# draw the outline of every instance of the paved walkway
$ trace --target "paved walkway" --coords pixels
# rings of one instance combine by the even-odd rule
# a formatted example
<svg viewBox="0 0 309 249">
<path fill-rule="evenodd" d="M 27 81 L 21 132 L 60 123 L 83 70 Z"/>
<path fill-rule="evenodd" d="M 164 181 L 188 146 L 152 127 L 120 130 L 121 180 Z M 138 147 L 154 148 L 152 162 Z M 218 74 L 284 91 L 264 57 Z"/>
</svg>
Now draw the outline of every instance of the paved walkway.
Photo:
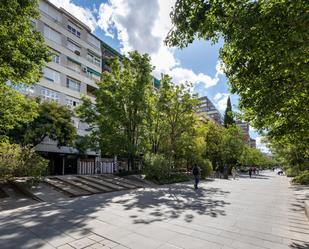
<svg viewBox="0 0 309 249">
<path fill-rule="evenodd" d="M 242 178 L 235 180 L 219 180 L 202 182 L 199 190 L 193 191 L 192 183 L 178 184 L 157 188 L 141 189 L 128 192 L 120 192 L 83 197 L 75 199 L 59 201 L 55 203 L 38 203 L 24 207 L 0 212 L 0 249 L 53 248 L 119 248 L 150 249 L 155 248 L 164 249 L 189 248 L 196 249 L 202 248 L 239 249 L 278 249 L 295 248 L 302 249 L 309 248 L 309 223 L 302 208 L 304 198 L 309 198 L 307 188 L 291 188 L 286 177 L 278 176 L 271 172 L 267 172 L 255 178 Z"/>
</svg>

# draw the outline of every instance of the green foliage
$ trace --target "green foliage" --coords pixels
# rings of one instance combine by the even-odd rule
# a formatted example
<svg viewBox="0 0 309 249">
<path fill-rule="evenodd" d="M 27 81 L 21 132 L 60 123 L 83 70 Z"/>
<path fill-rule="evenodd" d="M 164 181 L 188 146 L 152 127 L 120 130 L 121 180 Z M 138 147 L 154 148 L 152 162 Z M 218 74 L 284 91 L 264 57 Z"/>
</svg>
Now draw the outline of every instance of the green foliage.
<svg viewBox="0 0 309 249">
<path fill-rule="evenodd" d="M 151 180 L 157 181 L 158 182 L 163 179 L 166 179 L 170 177 L 171 173 L 172 166 L 169 160 L 167 160 L 164 156 L 159 154 L 147 153 L 144 157 L 144 166 L 143 171 L 146 176 L 146 179 Z"/>
<path fill-rule="evenodd" d="M 22 82 L 28 84 L 32 84 L 39 81 L 41 75 L 42 67 L 49 58 L 49 54 L 48 49 L 41 34 L 34 29 L 32 19 L 35 19 L 39 17 L 38 5 L 37 0 L 2 0 L 0 3 L 0 85 L 4 84 L 9 80 L 14 83 L 18 84 Z"/>
<path fill-rule="evenodd" d="M 280 157 L 286 162 L 290 161 L 290 156 L 294 154 L 291 163 L 295 165 L 294 161 L 303 160 L 308 160 L 309 136 L 309 121 L 308 117 L 309 107 L 309 78 L 308 60 L 309 56 L 308 43 L 309 36 L 308 27 L 308 0 L 256 1 L 240 0 L 242 1 L 218 0 L 201 1 L 195 0 L 177 0 L 171 16 L 174 26 L 166 39 L 167 45 L 183 47 L 193 42 L 195 38 L 210 40 L 215 43 L 220 39 L 224 39 L 224 45 L 220 51 L 220 56 L 225 66 L 225 74 L 227 75 L 232 92 L 240 96 L 240 107 L 248 121 L 259 130 L 267 130 L 269 143 L 279 143 L 283 151 L 288 151 L 287 158 L 281 153 Z"/>
<path fill-rule="evenodd" d="M 152 70 L 150 63 L 150 59 L 147 54 L 141 55 L 137 52 L 130 52 L 128 58 L 123 58 L 120 64 L 119 59 L 114 59 L 111 64 L 111 72 L 105 72 L 102 78 L 102 81 L 98 83 L 99 89 L 94 93 L 96 97 L 96 104 L 92 105 L 89 100 L 85 100 L 78 110 L 79 115 L 83 120 L 88 122 L 95 129 L 92 129 L 92 136 L 98 142 L 98 146 L 102 154 L 111 155 L 118 154 L 129 158 L 129 167 L 132 168 L 136 156 L 143 151 L 143 147 L 145 136 L 145 122 L 149 107 L 149 99 L 152 89 L 153 78 L 151 74 Z"/>
<path fill-rule="evenodd" d="M 207 159 L 201 158 L 203 157 L 198 157 L 197 159 L 196 157 L 195 163 L 200 167 L 201 171 L 201 178 L 204 179 L 208 176 L 210 176 L 212 174 L 213 168 L 211 161 Z"/>
<path fill-rule="evenodd" d="M 150 137 L 151 147 L 155 148 L 154 153 L 158 152 L 163 153 L 168 157 L 169 157 L 173 160 L 176 158 L 186 158 L 188 152 L 191 151 L 194 144 L 194 139 L 196 136 L 196 130 L 197 120 L 195 114 L 195 109 L 199 102 L 198 102 L 197 98 L 190 93 L 190 85 L 183 85 L 175 86 L 172 82 L 170 77 L 166 75 L 163 75 L 160 84 L 160 88 L 158 93 L 155 97 L 155 103 L 152 107 L 153 118 L 149 118 L 148 121 Z"/>
<path fill-rule="evenodd" d="M 299 169 L 294 167 L 288 167 L 285 171 L 286 176 L 290 177 L 294 177 L 298 175 L 299 173 Z"/>
<path fill-rule="evenodd" d="M 28 147 L 22 147 L 16 144 L 11 144 L 6 141 L 2 141 L 0 144 L 0 178 L 7 179 L 12 178 L 10 177 L 28 176 L 32 177 L 36 179 L 39 178 L 46 173 L 46 169 L 48 165 L 48 161 L 44 159 L 40 156 L 32 149 Z"/>
<path fill-rule="evenodd" d="M 298 175 L 299 176 L 294 177 L 292 181 L 293 183 L 307 185 L 309 184 L 309 170 L 307 170 L 302 172 Z"/>
<path fill-rule="evenodd" d="M 44 101 L 39 106 L 38 112 L 38 116 L 33 120 L 16 129 L 12 130 L 9 135 L 15 143 L 19 143 L 24 146 L 28 145 L 33 147 L 42 142 L 45 137 L 48 137 L 53 140 L 57 141 L 58 146 L 71 145 L 76 136 L 76 129 L 72 122 L 73 113 L 65 106 L 60 105 L 56 102 L 52 102 Z"/>
<path fill-rule="evenodd" d="M 232 106 L 231 105 L 230 97 L 228 97 L 227 102 L 227 106 L 225 111 L 224 120 L 224 127 L 226 127 L 226 128 L 234 124 L 235 124 L 235 122 L 233 118 Z"/>
<path fill-rule="evenodd" d="M 14 90 L 6 85 L 0 84 L 0 137 L 6 136 L 8 132 L 14 128 L 19 126 L 27 122 L 31 121 L 37 116 L 38 104 L 33 100 L 28 98 L 24 95 Z"/>
</svg>

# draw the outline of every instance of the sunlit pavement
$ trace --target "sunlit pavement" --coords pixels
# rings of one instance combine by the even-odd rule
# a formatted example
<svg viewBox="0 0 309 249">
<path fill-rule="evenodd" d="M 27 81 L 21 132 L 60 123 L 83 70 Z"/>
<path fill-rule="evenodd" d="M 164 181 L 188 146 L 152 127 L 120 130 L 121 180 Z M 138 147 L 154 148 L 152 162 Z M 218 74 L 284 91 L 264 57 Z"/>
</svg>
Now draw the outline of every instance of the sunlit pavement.
<svg viewBox="0 0 309 249">
<path fill-rule="evenodd" d="M 204 248 L 241 248 L 246 249 L 265 248 L 274 249 L 297 248 L 309 248 L 309 222 L 304 213 L 303 204 L 304 199 L 309 198 L 309 189 L 304 187 L 295 187 L 291 188 L 287 178 L 268 171 L 252 178 L 242 177 L 235 180 L 219 180 L 202 182 L 198 190 L 193 190 L 193 183 L 176 184 L 157 188 L 140 189 L 129 192 L 119 192 L 91 196 L 53 203 L 37 203 L 20 208 L 0 212 L 0 249 L 41 248 L 138 248 L 144 249 L 159 248 L 190 248 L 195 249 Z"/>
</svg>

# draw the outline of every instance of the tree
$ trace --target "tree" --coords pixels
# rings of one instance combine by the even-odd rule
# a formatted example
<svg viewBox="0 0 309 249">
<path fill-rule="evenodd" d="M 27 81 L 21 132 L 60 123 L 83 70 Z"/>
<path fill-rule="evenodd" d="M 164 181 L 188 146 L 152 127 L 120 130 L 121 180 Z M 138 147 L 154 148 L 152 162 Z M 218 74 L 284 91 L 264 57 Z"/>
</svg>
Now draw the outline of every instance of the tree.
<svg viewBox="0 0 309 249">
<path fill-rule="evenodd" d="M 300 140 L 308 149 L 309 141 L 309 120 L 307 114 L 309 110 L 309 84 L 308 61 L 309 56 L 308 43 L 309 36 L 307 8 L 309 3 L 305 0 L 257 1 L 242 0 L 238 1 L 222 0 L 210 0 L 206 1 L 192 0 L 177 0 L 171 16 L 174 26 L 167 36 L 166 41 L 167 45 L 185 47 L 196 38 L 210 40 L 215 43 L 220 39 L 224 39 L 224 45 L 220 52 L 220 56 L 225 65 L 225 72 L 229 80 L 232 92 L 240 96 L 240 107 L 245 114 L 245 119 L 259 130 L 266 129 L 270 138 L 284 140 L 291 144 L 297 144 Z"/>
<path fill-rule="evenodd" d="M 152 90 L 153 78 L 151 74 L 152 70 L 150 63 L 150 59 L 147 54 L 141 55 L 137 51 L 129 53 L 129 58 L 123 58 L 121 62 L 115 58 L 111 64 L 111 72 L 105 72 L 102 78 L 102 81 L 98 83 L 99 89 L 95 92 L 96 100 L 96 104 L 91 104 L 90 100 L 85 100 L 78 111 L 81 118 L 93 127 L 92 136 L 98 141 L 97 145 L 104 155 L 120 155 L 128 158 L 129 168 L 134 168 L 134 160 L 143 150 L 142 144 L 144 144 L 145 136 L 146 118 L 149 108 L 149 97 Z"/>
<path fill-rule="evenodd" d="M 227 102 L 227 106 L 225 111 L 224 120 L 224 125 L 226 128 L 231 125 L 235 124 L 235 122 L 233 118 L 232 106 L 231 105 L 230 97 L 228 97 Z"/>
<path fill-rule="evenodd" d="M 38 106 L 35 100 L 27 98 L 26 96 L 16 91 L 10 87 L 6 85 L 0 85 L 0 138 L 6 137 L 7 133 L 11 130 L 18 127 L 22 124 L 33 120 L 37 116 Z"/>
<path fill-rule="evenodd" d="M 219 125 L 212 121 L 208 121 L 205 125 L 205 132 L 204 136 L 205 142 L 205 148 L 204 157 L 210 160 L 215 170 L 218 170 L 223 171 L 223 144 L 222 146 L 223 140 L 223 128 L 219 126 Z"/>
<path fill-rule="evenodd" d="M 29 146 L 33 147 L 41 143 L 46 136 L 53 140 L 57 141 L 59 147 L 60 146 L 71 145 L 74 140 L 76 136 L 76 129 L 72 122 L 73 113 L 65 106 L 59 105 L 58 103 L 45 101 L 40 104 L 38 111 L 38 116 L 31 121 L 11 131 L 9 135 L 14 142 L 15 143 L 19 143 L 23 146 Z"/>
<path fill-rule="evenodd" d="M 163 75 L 163 76 L 160 82 L 160 87 L 153 113 L 153 119 L 149 119 L 151 126 L 155 129 L 150 129 L 152 136 L 150 137 L 153 143 L 152 147 L 163 153 L 171 160 L 173 160 L 177 157 L 182 159 L 194 140 L 197 120 L 195 114 L 195 109 L 198 104 L 197 98 L 190 93 L 190 85 L 183 85 L 175 86 L 168 75 Z M 160 144 L 161 148 L 158 148 Z"/>
<path fill-rule="evenodd" d="M 4 0 L 0 2 L 0 115 L 0 136 L 3 138 L 8 131 L 35 118 L 37 109 L 37 105 L 34 100 L 27 99 L 27 98 L 7 85 L 9 81 L 14 85 L 24 84 L 29 85 L 39 81 L 41 74 L 42 68 L 49 59 L 49 54 L 48 49 L 41 34 L 34 29 L 32 21 L 39 17 L 38 5 L 36 0 Z"/>
<path fill-rule="evenodd" d="M 33 20 L 39 17 L 38 5 L 37 0 L 2 0 L 0 3 L 0 84 L 4 84 L 9 80 L 17 85 L 22 82 L 28 84 L 32 84 L 39 81 L 41 75 L 42 67 L 49 58 L 49 54 L 48 49 L 41 34 L 34 29 L 32 21 Z"/>
</svg>

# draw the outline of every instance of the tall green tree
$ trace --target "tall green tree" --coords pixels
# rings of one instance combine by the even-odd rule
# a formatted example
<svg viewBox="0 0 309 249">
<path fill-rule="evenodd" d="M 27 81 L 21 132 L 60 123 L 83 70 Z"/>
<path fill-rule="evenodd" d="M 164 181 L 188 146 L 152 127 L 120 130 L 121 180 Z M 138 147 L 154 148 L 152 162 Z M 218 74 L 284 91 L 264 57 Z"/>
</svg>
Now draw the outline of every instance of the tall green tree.
<svg viewBox="0 0 309 249">
<path fill-rule="evenodd" d="M 24 95 L 20 93 L 8 86 L 0 83 L 0 139 L 6 137 L 8 132 L 13 129 L 18 127 L 24 123 L 28 122 L 34 119 L 37 115 L 38 108 L 38 104 L 33 100 L 29 99 Z"/>
<path fill-rule="evenodd" d="M 58 146 L 72 145 L 73 142 L 76 137 L 76 129 L 72 122 L 73 115 L 72 111 L 68 109 L 68 107 L 60 105 L 55 102 L 49 102 L 45 101 L 39 104 L 38 112 L 38 116 L 31 121 L 13 130 L 9 133 L 9 137 L 14 141 L 12 142 L 20 144 L 23 146 L 29 146 L 33 147 L 41 143 L 46 136 L 53 140 L 57 141 Z"/>
<path fill-rule="evenodd" d="M 39 81 L 41 75 L 42 67 L 49 58 L 49 54 L 48 49 L 41 34 L 35 30 L 33 20 L 39 17 L 38 4 L 37 0 L 2 0 L 0 3 L 0 84 L 4 84 L 9 80 L 12 82 L 17 84 L 22 82 L 28 84 L 32 84 Z"/>
<path fill-rule="evenodd" d="M 309 120 L 308 116 L 309 108 L 309 73 L 308 62 L 309 54 L 308 45 L 309 35 L 308 1 L 304 0 L 296 1 L 292 0 L 270 1 L 264 0 L 258 1 L 242 0 L 238 1 L 222 0 L 209 0 L 205 1 L 193 0 L 177 0 L 171 16 L 174 26 L 166 38 L 166 43 L 171 46 L 185 47 L 196 38 L 210 40 L 215 43 L 220 39 L 224 39 L 224 44 L 220 51 L 220 56 L 225 65 L 225 72 L 229 80 L 232 92 L 240 96 L 240 107 L 245 114 L 245 118 L 257 129 L 267 129 L 269 137 L 285 141 L 294 145 L 301 141 L 308 149 L 309 145 Z"/>
<path fill-rule="evenodd" d="M 163 75 L 160 83 L 160 87 L 157 98 L 157 102 L 154 106 L 155 110 L 154 111 L 153 120 L 149 119 L 154 129 L 152 131 L 153 137 L 152 141 L 154 142 L 152 148 L 155 148 L 164 153 L 168 158 L 173 159 L 176 157 L 180 157 L 185 154 L 184 150 L 190 146 L 188 142 L 193 141 L 193 139 L 184 139 L 189 136 L 193 138 L 195 131 L 195 127 L 197 120 L 195 114 L 196 107 L 199 102 L 196 97 L 190 93 L 189 85 L 173 85 L 171 78 L 167 75 Z M 161 148 L 157 148 L 160 143 Z"/>
<path fill-rule="evenodd" d="M 3 138 L 9 130 L 34 119 L 37 114 L 36 113 L 38 107 L 35 101 L 27 98 L 18 92 L 7 86 L 8 80 L 13 84 L 24 84 L 29 85 L 39 81 L 41 74 L 42 68 L 49 59 L 49 52 L 47 47 L 41 34 L 34 29 L 33 20 L 39 17 L 38 5 L 37 0 L 4 0 L 0 2 L 0 109 L 0 136 Z"/>
<path fill-rule="evenodd" d="M 114 59 L 111 64 L 111 72 L 106 72 L 103 74 L 102 81 L 97 84 L 99 88 L 95 93 L 96 99 L 96 103 L 92 105 L 89 100 L 85 100 L 78 111 L 82 119 L 87 122 L 93 127 L 92 136 L 98 142 L 97 146 L 104 155 L 120 155 L 128 158 L 129 168 L 134 168 L 134 159 L 145 149 L 140 145 L 144 144 L 145 136 L 146 118 L 149 111 L 150 97 L 152 89 L 153 79 L 151 74 L 152 70 L 150 63 L 150 58 L 147 54 L 141 55 L 137 51 L 129 53 L 128 58 L 123 58 L 121 62 L 117 59 Z"/>
<path fill-rule="evenodd" d="M 224 120 L 224 125 L 227 129 L 227 127 L 232 125 L 235 124 L 234 118 L 233 117 L 233 113 L 231 104 L 230 97 L 228 97 L 227 102 L 227 106 L 225 111 Z"/>
</svg>

